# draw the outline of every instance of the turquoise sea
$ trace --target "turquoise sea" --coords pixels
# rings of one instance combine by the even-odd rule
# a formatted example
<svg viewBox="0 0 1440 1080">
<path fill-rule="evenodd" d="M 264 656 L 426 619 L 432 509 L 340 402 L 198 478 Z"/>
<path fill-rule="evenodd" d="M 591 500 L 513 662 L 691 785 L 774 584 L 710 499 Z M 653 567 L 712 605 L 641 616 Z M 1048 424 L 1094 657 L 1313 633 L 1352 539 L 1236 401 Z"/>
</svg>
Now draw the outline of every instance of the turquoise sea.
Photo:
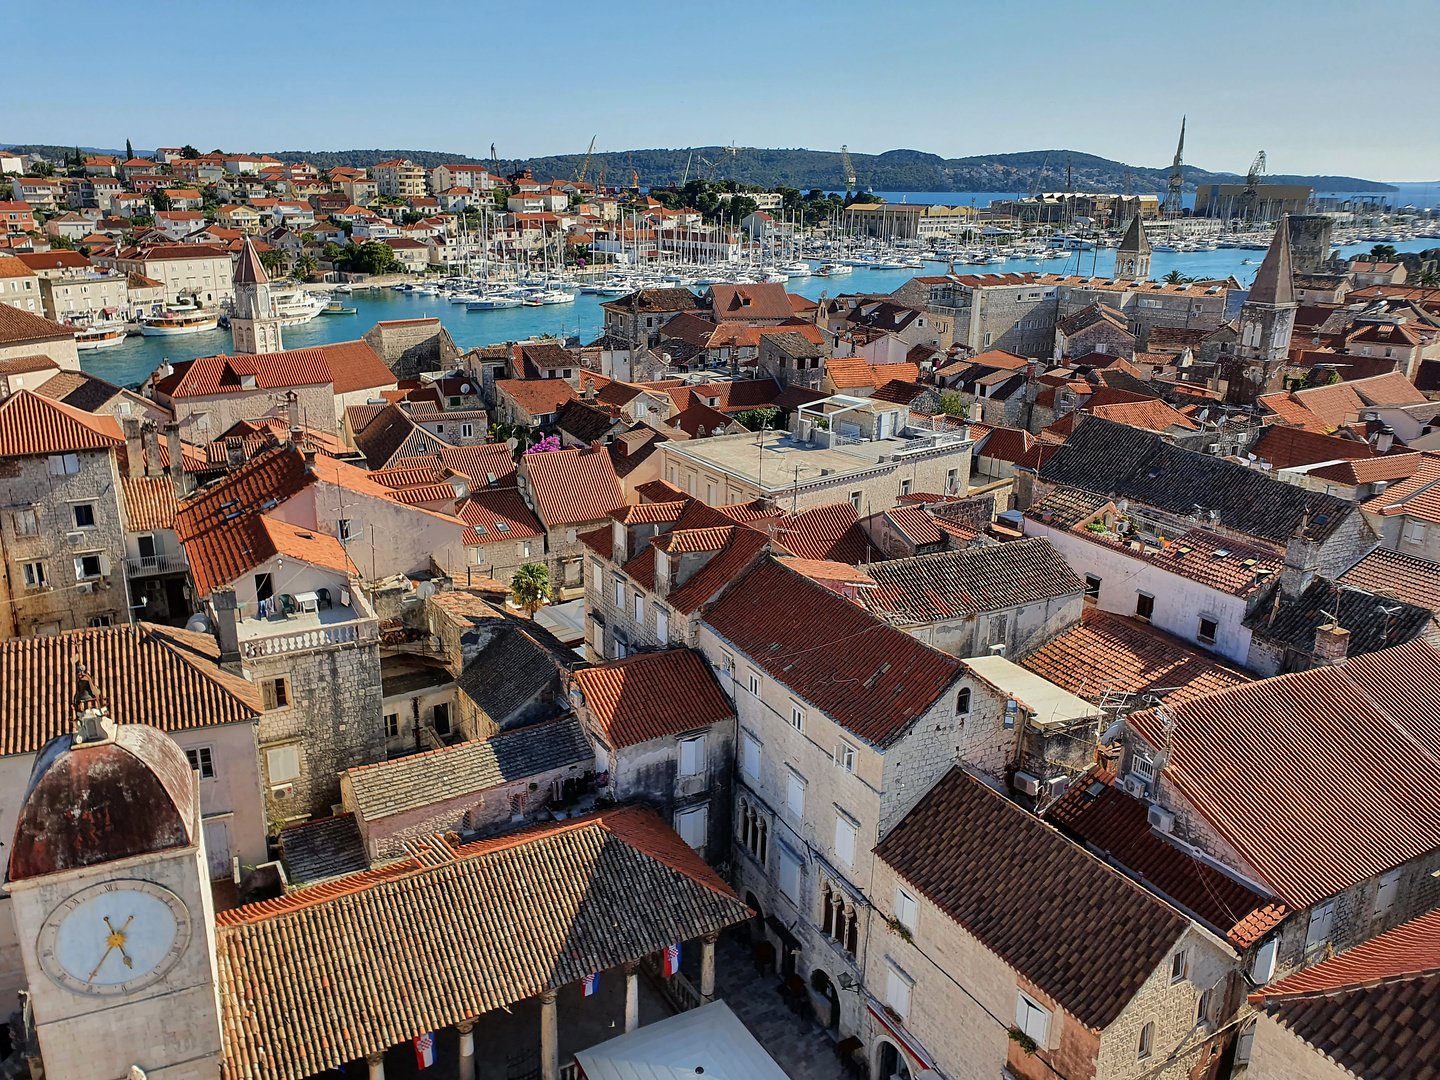
<svg viewBox="0 0 1440 1080">
<path fill-rule="evenodd" d="M 581 294 L 572 305 L 471 312 L 440 297 L 384 291 L 358 291 L 342 298 L 347 306 L 357 308 L 357 315 L 322 315 L 303 326 L 287 328 L 283 336 L 287 349 L 358 338 L 378 321 L 437 315 L 461 348 L 519 340 L 538 334 L 578 335 L 584 344 L 599 336 L 603 321 L 600 296 Z M 165 338 L 132 336 L 122 346 L 80 354 L 83 369 L 120 385 L 136 385 L 167 359 L 173 362 L 231 351 L 231 336 L 228 330 L 219 329 L 205 333 Z M 1219 278 L 1233 273 L 1244 286 L 1253 278 L 1263 252 L 1238 249 L 1222 249 L 1211 252 L 1179 253 L 1156 252 L 1152 259 L 1152 276 L 1161 277 L 1173 269 L 1194 278 Z M 811 298 L 840 293 L 891 292 L 918 271 L 908 270 L 879 271 L 857 268 L 852 275 L 835 278 L 814 277 L 793 279 L 786 285 L 788 291 Z M 1113 249 L 1074 253 L 1063 269 L 1070 273 L 1109 275 L 1115 255 Z M 1044 271 L 1054 273 L 1063 271 L 1059 260 L 1039 264 L 1018 260 L 999 265 L 955 267 L 961 273 Z M 1435 240 L 1396 245 L 1402 250 L 1420 250 L 1438 245 Z M 1370 244 L 1341 249 L 1348 256 L 1369 250 Z M 935 263 L 930 273 L 944 272 L 944 264 Z"/>
</svg>

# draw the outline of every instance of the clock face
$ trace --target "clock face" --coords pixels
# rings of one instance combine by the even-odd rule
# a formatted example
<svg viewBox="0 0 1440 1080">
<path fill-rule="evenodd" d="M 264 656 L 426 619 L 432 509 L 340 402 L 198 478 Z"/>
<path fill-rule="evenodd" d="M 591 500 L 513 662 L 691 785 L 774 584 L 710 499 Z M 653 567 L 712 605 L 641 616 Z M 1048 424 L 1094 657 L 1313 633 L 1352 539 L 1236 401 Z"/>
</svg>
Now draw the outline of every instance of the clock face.
<svg viewBox="0 0 1440 1080">
<path fill-rule="evenodd" d="M 94 885 L 65 900 L 50 913 L 41 929 L 37 944 L 41 965 L 54 982 L 76 993 L 105 996 L 131 993 L 161 979 L 188 947 L 191 928 L 188 910 L 177 895 L 153 883 L 136 880 L 119 880 Z"/>
</svg>

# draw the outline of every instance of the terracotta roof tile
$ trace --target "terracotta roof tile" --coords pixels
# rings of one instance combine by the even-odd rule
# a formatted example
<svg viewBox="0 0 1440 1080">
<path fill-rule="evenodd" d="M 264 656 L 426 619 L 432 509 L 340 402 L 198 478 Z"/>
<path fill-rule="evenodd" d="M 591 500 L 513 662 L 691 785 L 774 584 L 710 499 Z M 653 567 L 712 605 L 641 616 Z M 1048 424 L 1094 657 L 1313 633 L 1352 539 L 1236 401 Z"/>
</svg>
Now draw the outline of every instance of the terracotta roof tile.
<svg viewBox="0 0 1440 1080">
<path fill-rule="evenodd" d="M 1104 1029 L 1123 1011 L 1189 926 L 1189 919 L 960 768 L 951 770 L 875 849 L 880 858 L 960 926 L 1089 1028 Z"/>
<path fill-rule="evenodd" d="M 496 392 L 509 397 L 532 416 L 541 416 L 556 412 L 567 402 L 581 399 L 572 386 L 564 379 L 536 379 L 526 380 L 503 379 L 495 381 Z"/>
<path fill-rule="evenodd" d="M 0 304 L 0 347 L 60 340 L 73 340 L 74 329 L 6 304 Z"/>
<path fill-rule="evenodd" d="M 677 649 L 654 653 L 643 654 L 586 668 L 575 673 L 590 709 L 613 749 L 688 732 L 734 718 L 734 707 L 719 686 L 699 651 Z"/>
<path fill-rule="evenodd" d="M 915 623 L 954 619 L 1064 596 L 1080 596 L 1085 586 L 1045 538 L 1036 538 L 972 549 L 939 552 L 877 562 L 866 567 L 879 587 L 862 593 L 862 603 L 869 609 Z"/>
<path fill-rule="evenodd" d="M 124 478 L 121 480 L 127 526 L 132 531 L 173 529 L 176 506 L 173 481 L 167 476 Z"/>
<path fill-rule="evenodd" d="M 775 542 L 793 555 L 803 558 L 839 562 L 855 565 L 878 556 L 859 520 L 858 512 L 850 502 L 845 502 L 817 507 L 798 513 L 782 513 L 775 515 L 770 531 Z"/>
<path fill-rule="evenodd" d="M 1252 452 L 1259 458 L 1269 463 L 1277 470 L 1339 459 L 1360 459 L 1377 457 L 1377 452 L 1369 443 L 1359 440 L 1314 433 L 1301 428 L 1270 426 L 1252 448 Z"/>
<path fill-rule="evenodd" d="M 1378 481 L 1390 483 L 1409 478 L 1425 459 L 1418 453 L 1395 453 L 1375 457 L 1340 461 L 1335 464 L 1309 470 L 1308 475 L 1320 479 L 1350 486 L 1357 486 Z"/>
<path fill-rule="evenodd" d="M 1440 522 L 1440 455 L 1426 452 L 1412 476 L 1391 485 L 1382 493 L 1362 505 L 1365 513 L 1386 517 L 1399 514 L 1417 518 L 1429 522 Z"/>
<path fill-rule="evenodd" d="M 772 678 L 858 736 L 883 747 L 902 735 L 919 715 L 930 707 L 964 668 L 958 660 L 930 648 L 840 596 L 771 560 L 764 560 L 734 585 L 706 618 L 708 626 Z"/>
<path fill-rule="evenodd" d="M 1377 548 L 1362 559 L 1338 578 L 1338 583 L 1362 589 L 1377 596 L 1391 597 L 1432 612 L 1440 612 L 1440 565 L 1403 553 Z"/>
<path fill-rule="evenodd" d="M 187 398 L 242 391 L 249 380 L 257 389 L 280 389 L 298 386 L 330 384 L 331 380 L 330 367 L 321 357 L 319 349 L 304 349 L 278 353 L 234 356 L 218 355 L 198 358 L 190 362 L 176 364 L 174 373 L 156 383 L 156 390 L 172 398 Z"/>
<path fill-rule="evenodd" d="M 895 528 L 917 546 L 945 542 L 947 534 L 938 526 L 927 511 L 922 506 L 906 506 L 902 505 L 891 508 L 883 512 Z"/>
<path fill-rule="evenodd" d="M 543 527 L 515 488 L 476 489 L 457 506 L 457 514 L 467 525 L 464 542 L 471 546 L 491 543 L 503 540 L 524 540 L 543 534 Z"/>
<path fill-rule="evenodd" d="M 45 455 L 80 450 L 103 449 L 125 443 L 118 423 L 113 416 L 92 414 L 21 388 L 0 403 L 0 456 Z"/>
<path fill-rule="evenodd" d="M 536 512 L 547 528 L 598 521 L 607 517 L 625 501 L 609 455 L 604 451 L 572 449 L 535 453 L 524 456 L 523 462 Z"/>
</svg>

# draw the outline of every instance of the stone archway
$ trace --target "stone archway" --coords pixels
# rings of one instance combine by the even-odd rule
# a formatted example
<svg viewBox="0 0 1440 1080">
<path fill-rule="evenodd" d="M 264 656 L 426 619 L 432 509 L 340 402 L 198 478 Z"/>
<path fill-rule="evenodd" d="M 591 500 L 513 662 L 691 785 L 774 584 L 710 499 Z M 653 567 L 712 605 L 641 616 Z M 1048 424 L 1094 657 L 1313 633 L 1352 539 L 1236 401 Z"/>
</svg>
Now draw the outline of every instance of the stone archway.
<svg viewBox="0 0 1440 1080">
<path fill-rule="evenodd" d="M 912 1080 L 913 1075 L 904 1052 L 892 1042 L 886 1039 L 877 1040 L 877 1046 L 875 1076 L 876 1080 Z"/>
</svg>

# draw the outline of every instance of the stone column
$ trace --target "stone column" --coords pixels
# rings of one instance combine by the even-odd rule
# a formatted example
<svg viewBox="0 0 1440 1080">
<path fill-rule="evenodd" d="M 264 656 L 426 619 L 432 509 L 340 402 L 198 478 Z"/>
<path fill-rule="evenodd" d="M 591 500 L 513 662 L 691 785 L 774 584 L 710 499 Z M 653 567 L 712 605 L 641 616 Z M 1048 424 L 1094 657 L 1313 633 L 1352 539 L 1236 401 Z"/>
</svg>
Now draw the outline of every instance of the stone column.
<svg viewBox="0 0 1440 1080">
<path fill-rule="evenodd" d="M 475 1058 L 473 1029 L 476 1021 L 466 1020 L 457 1024 L 456 1028 L 459 1033 L 459 1057 L 458 1074 L 459 1080 L 475 1080 Z"/>
<path fill-rule="evenodd" d="M 625 1032 L 629 1033 L 639 1028 L 638 961 L 631 961 L 623 964 L 622 969 L 625 975 L 626 981 L 625 1016 Z"/>
<path fill-rule="evenodd" d="M 558 1029 L 558 1021 L 556 1003 L 557 991 L 552 989 L 540 994 L 541 1010 L 541 1080 L 559 1080 Z"/>
<path fill-rule="evenodd" d="M 376 1053 L 365 1056 L 369 1072 L 369 1080 L 384 1080 L 385 1073 L 384 1066 L 384 1053 Z"/>
<path fill-rule="evenodd" d="M 713 932 L 702 936 L 701 980 L 700 993 L 703 1002 L 708 1004 L 714 999 L 715 991 L 715 946 L 719 934 Z"/>
</svg>

